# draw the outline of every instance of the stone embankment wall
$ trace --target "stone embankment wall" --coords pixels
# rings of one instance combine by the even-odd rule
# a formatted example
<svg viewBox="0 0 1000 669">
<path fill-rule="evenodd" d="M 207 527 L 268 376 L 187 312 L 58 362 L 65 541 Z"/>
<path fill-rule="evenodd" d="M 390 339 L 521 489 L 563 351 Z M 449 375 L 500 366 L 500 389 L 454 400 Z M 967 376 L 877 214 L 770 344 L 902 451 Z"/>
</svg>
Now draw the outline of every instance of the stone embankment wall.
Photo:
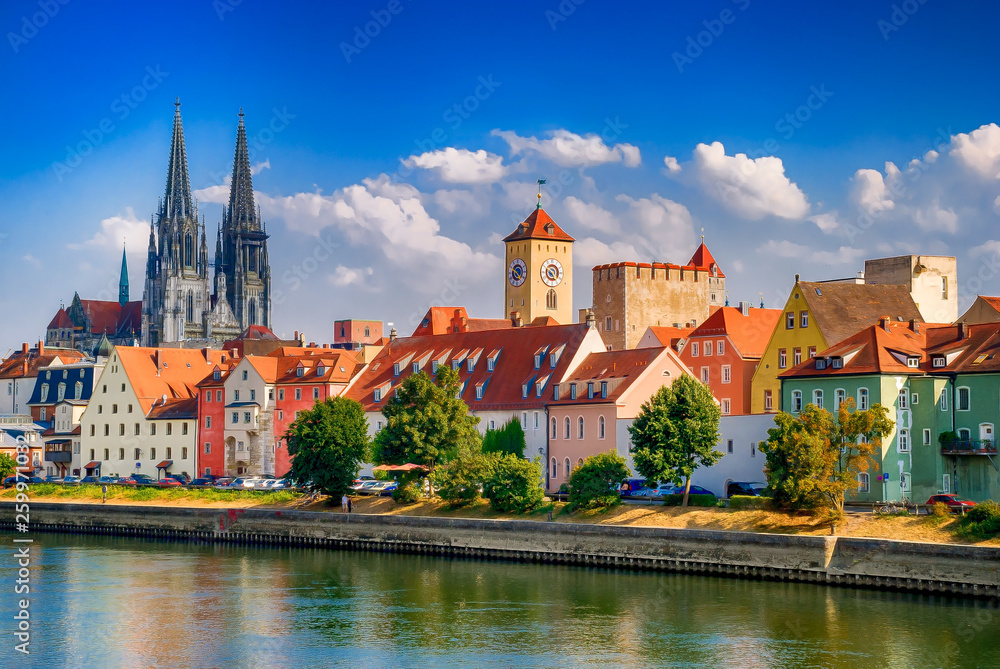
<svg viewBox="0 0 1000 669">
<path fill-rule="evenodd" d="M 31 532 L 64 532 L 251 544 L 322 546 L 342 549 L 431 554 L 444 556 L 699 573 L 772 580 L 789 580 L 871 588 L 944 593 L 977 597 L 1000 597 L 1000 548 L 936 544 L 828 536 L 775 535 L 737 532 L 521 521 L 503 521 L 310 512 L 269 509 L 208 509 L 35 502 L 31 508 Z M 13 530 L 14 504 L 0 502 L 0 529 Z"/>
</svg>

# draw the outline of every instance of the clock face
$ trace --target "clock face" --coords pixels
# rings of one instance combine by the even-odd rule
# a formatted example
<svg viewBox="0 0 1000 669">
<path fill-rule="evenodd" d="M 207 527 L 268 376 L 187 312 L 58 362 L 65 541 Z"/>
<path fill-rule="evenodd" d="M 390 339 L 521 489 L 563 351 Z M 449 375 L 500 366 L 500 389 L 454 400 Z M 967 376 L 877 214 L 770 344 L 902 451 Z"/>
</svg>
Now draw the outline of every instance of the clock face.
<svg viewBox="0 0 1000 669">
<path fill-rule="evenodd" d="M 562 280 L 564 272 L 561 264 L 556 259 L 548 259 L 541 264 L 541 278 L 546 285 L 552 287 L 557 286 Z"/>
<path fill-rule="evenodd" d="M 510 264 L 508 270 L 508 279 L 511 285 L 517 287 L 522 285 L 527 277 L 527 267 L 523 260 L 516 258 Z"/>
</svg>

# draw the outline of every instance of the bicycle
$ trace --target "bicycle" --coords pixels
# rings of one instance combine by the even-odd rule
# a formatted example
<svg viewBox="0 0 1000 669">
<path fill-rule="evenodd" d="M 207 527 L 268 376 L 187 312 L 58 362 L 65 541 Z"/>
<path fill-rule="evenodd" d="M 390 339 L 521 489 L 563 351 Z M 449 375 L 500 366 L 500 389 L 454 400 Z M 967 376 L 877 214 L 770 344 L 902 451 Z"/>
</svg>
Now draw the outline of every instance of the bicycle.
<svg viewBox="0 0 1000 669">
<path fill-rule="evenodd" d="M 897 501 L 886 501 L 877 503 L 875 512 L 879 514 L 895 514 L 899 513 L 906 514 L 910 514 L 911 510 L 915 515 L 919 511 L 918 506 L 907 497 L 903 497 Z"/>
</svg>

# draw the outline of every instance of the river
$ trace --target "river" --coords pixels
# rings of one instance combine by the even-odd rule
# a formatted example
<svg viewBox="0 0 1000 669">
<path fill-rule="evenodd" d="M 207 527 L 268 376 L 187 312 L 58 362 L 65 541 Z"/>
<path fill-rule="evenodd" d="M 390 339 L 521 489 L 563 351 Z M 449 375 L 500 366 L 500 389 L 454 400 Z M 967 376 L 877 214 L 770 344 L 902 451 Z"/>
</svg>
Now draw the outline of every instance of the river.
<svg viewBox="0 0 1000 669">
<path fill-rule="evenodd" d="M 12 622 L 16 560 L 3 559 L 5 635 L 2 667 L 412 667 L 416 666 L 669 667 L 996 667 L 1000 612 L 993 604 L 949 598 L 695 576 L 294 548 L 263 548 L 86 536 L 34 535 L 31 571 L 31 656 L 13 653 Z M 13 554 L 10 534 L 3 536 L 8 556 Z"/>
</svg>

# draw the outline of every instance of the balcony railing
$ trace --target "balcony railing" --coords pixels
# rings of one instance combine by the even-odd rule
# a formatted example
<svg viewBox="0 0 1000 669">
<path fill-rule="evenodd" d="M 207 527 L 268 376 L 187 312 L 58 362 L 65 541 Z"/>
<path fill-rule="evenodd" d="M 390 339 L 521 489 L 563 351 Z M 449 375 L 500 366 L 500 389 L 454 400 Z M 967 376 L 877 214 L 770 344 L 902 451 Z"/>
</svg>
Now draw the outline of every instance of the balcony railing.
<svg viewBox="0 0 1000 669">
<path fill-rule="evenodd" d="M 44 460 L 48 462 L 72 462 L 72 451 L 46 451 L 44 455 Z"/>
<path fill-rule="evenodd" d="M 991 441 L 967 440 L 956 440 L 941 445 L 941 455 L 998 455 L 997 443 Z"/>
</svg>

